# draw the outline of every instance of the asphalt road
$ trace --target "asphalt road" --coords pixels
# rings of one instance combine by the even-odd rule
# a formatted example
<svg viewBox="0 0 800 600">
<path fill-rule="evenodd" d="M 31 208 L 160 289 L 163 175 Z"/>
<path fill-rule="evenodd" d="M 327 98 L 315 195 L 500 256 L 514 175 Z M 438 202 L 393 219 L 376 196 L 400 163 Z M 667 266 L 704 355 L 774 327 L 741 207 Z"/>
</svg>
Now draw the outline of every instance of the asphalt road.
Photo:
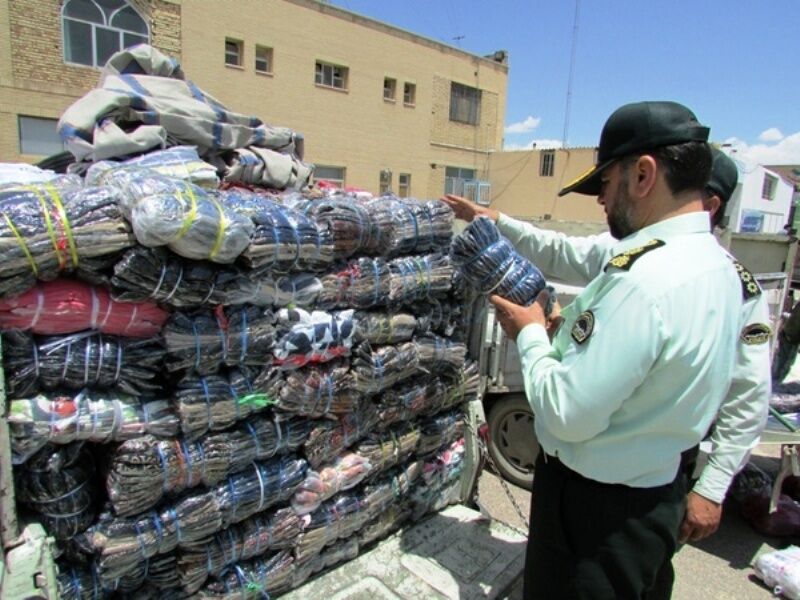
<svg viewBox="0 0 800 600">
<path fill-rule="evenodd" d="M 676 581 L 673 593 L 673 600 L 692 600 L 703 599 L 726 600 L 766 600 L 773 597 L 771 591 L 761 584 L 754 574 L 751 564 L 759 554 L 788 546 L 791 540 L 783 538 L 769 538 L 758 533 L 740 516 L 736 504 L 731 501 L 724 506 L 722 523 L 717 533 L 703 541 L 686 545 L 679 550 L 673 561 L 676 573 Z M 513 527 L 527 531 L 527 527 L 503 489 L 497 476 L 485 470 L 479 482 L 479 500 L 491 516 Z M 776 447 L 760 446 L 751 459 L 761 468 L 772 473 L 777 472 L 779 460 Z M 530 492 L 507 483 L 510 493 L 526 516 L 530 505 Z M 521 600 L 521 586 L 516 586 L 508 596 L 508 600 Z"/>
</svg>

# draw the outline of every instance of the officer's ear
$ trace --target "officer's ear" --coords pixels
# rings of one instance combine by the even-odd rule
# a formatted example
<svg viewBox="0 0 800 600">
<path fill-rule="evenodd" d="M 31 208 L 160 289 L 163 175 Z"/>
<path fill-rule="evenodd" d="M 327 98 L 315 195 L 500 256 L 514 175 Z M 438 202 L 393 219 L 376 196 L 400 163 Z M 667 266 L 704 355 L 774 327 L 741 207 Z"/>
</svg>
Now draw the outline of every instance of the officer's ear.
<svg viewBox="0 0 800 600">
<path fill-rule="evenodd" d="M 719 212 L 723 209 L 722 200 L 716 195 L 710 195 L 712 196 L 703 199 L 703 206 L 704 210 L 708 212 L 712 223 L 716 222 L 715 218 Z"/>
<path fill-rule="evenodd" d="M 643 198 L 649 196 L 656 184 L 658 174 L 659 170 L 657 161 L 652 155 L 645 154 L 638 157 L 632 171 L 631 183 L 633 188 L 631 192 L 637 197 Z"/>
</svg>

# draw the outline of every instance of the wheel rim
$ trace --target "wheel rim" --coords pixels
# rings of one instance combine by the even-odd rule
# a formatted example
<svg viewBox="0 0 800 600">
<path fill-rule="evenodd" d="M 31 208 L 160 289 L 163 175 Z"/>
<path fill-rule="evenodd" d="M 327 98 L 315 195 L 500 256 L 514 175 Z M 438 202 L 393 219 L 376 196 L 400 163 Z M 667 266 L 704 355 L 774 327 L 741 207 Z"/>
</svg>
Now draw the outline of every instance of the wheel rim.
<svg viewBox="0 0 800 600">
<path fill-rule="evenodd" d="M 504 417 L 499 423 L 497 445 L 509 465 L 523 474 L 528 475 L 533 473 L 536 458 L 538 454 L 538 446 L 536 442 L 533 427 L 533 417 L 529 412 L 521 411 L 513 411 Z"/>
</svg>

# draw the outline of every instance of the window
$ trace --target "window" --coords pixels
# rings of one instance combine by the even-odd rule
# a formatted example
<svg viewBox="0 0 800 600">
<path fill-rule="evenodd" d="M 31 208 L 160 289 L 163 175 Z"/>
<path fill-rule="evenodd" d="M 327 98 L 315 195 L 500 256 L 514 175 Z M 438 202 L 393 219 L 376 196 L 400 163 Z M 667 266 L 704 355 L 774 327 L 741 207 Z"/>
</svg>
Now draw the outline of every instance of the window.
<svg viewBox="0 0 800 600">
<path fill-rule="evenodd" d="M 398 195 L 403 198 L 409 197 L 411 192 L 411 175 L 406 173 L 399 174 L 398 187 Z"/>
<path fill-rule="evenodd" d="M 147 23 L 126 0 L 68 0 L 64 4 L 62 11 L 64 58 L 66 62 L 98 67 L 103 66 L 112 55 L 122 49 L 149 42 L 149 31 Z"/>
<path fill-rule="evenodd" d="M 773 200 L 777 183 L 777 177 L 770 175 L 765 173 L 762 188 L 762 198 L 768 200 Z"/>
<path fill-rule="evenodd" d="M 383 169 L 380 173 L 379 190 L 379 194 L 382 195 L 391 192 L 392 173 L 391 170 Z"/>
<path fill-rule="evenodd" d="M 384 100 L 395 102 L 396 83 L 396 80 L 392 78 L 384 78 L 383 96 Z"/>
<path fill-rule="evenodd" d="M 416 85 L 412 83 L 405 82 L 404 84 L 403 101 L 405 105 L 411 106 L 415 105 L 416 93 Z"/>
<path fill-rule="evenodd" d="M 449 194 L 464 195 L 464 183 L 475 179 L 475 170 L 456 167 L 446 167 L 445 172 L 445 194 Z"/>
<path fill-rule="evenodd" d="M 338 188 L 343 188 L 345 184 L 345 167 L 326 166 L 316 165 L 314 172 L 314 178 L 316 182 L 325 181 L 333 185 Z"/>
<path fill-rule="evenodd" d="M 272 73 L 272 49 L 267 47 L 257 45 L 255 48 L 255 71 L 262 73 Z"/>
<path fill-rule="evenodd" d="M 232 66 L 242 66 L 243 44 L 241 41 L 233 40 L 225 38 L 225 64 Z"/>
<path fill-rule="evenodd" d="M 317 61 L 315 71 L 315 82 L 317 85 L 339 89 L 343 90 L 347 89 L 347 77 L 348 71 L 347 67 L 330 64 Z"/>
<path fill-rule="evenodd" d="M 765 214 L 761 211 L 745 210 L 742 213 L 740 225 L 740 231 L 747 233 L 758 233 L 763 230 Z"/>
<path fill-rule="evenodd" d="M 554 173 L 555 151 L 551 150 L 547 150 L 540 153 L 540 176 L 545 177 L 552 177 Z"/>
<path fill-rule="evenodd" d="M 481 90 L 452 82 L 451 87 L 450 110 L 450 120 L 475 125 L 479 122 Z"/>
<path fill-rule="evenodd" d="M 64 151 L 65 147 L 57 132 L 57 120 L 53 119 L 23 116 L 19 116 L 18 120 L 19 140 L 19 150 L 21 154 L 25 154 L 49 156 Z"/>
</svg>

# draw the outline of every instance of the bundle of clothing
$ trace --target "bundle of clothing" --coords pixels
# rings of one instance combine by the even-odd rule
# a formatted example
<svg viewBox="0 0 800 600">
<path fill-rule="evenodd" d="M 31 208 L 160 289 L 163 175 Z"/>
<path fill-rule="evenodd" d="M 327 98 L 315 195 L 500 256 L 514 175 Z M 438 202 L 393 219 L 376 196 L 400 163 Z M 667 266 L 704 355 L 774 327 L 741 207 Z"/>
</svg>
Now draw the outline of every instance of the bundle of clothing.
<svg viewBox="0 0 800 600">
<path fill-rule="evenodd" d="M 255 600 L 264 598 L 287 591 L 292 584 L 294 571 L 294 559 L 290 551 L 282 550 L 264 558 L 238 563 L 220 576 L 219 580 L 213 581 L 200 590 L 200 597 L 233 597 L 245 600 Z"/>
<path fill-rule="evenodd" d="M 317 469 L 322 465 L 335 459 L 344 449 L 349 447 L 375 428 L 378 416 L 374 407 L 369 403 L 360 404 L 358 411 L 341 416 L 336 420 L 320 420 L 315 423 L 303 447 L 303 451 L 312 469 Z"/>
<path fill-rule="evenodd" d="M 315 511 L 322 503 L 341 491 L 349 490 L 357 485 L 373 472 L 373 466 L 363 452 L 345 452 L 336 458 L 333 462 L 318 469 L 307 471 L 306 478 L 297 490 L 291 501 L 291 505 L 297 515 L 301 516 Z"/>
<path fill-rule="evenodd" d="M 220 183 L 216 167 L 202 160 L 194 146 L 175 146 L 162 150 L 155 150 L 124 161 L 103 160 L 90 164 L 84 176 L 84 184 L 93 186 L 106 184 L 113 170 L 121 168 L 126 169 L 143 168 L 165 176 L 186 181 L 207 189 L 216 189 Z"/>
<path fill-rule="evenodd" d="M 59 274 L 71 272 L 90 282 L 103 282 L 102 272 L 113 264 L 121 251 L 133 245 L 135 240 L 120 210 L 118 191 L 108 187 L 82 187 L 81 180 L 74 176 L 61 176 L 46 183 L 0 189 L 0 255 L 4 258 L 0 267 L 0 298 L 21 294 L 32 287 L 39 280 L 47 281 L 55 279 Z"/>
<path fill-rule="evenodd" d="M 286 373 L 278 394 L 275 409 L 281 412 L 315 418 L 351 413 L 356 410 L 363 396 L 353 388 L 349 362 L 345 359 L 337 359 L 321 365 L 309 365 Z"/>
<path fill-rule="evenodd" d="M 296 369 L 310 363 L 322 363 L 350 354 L 355 332 L 354 310 L 346 310 L 336 313 L 330 313 L 322 311 L 314 311 L 310 313 L 302 309 L 281 309 L 277 314 L 277 338 L 273 352 L 275 364 L 286 370 Z"/>
</svg>

